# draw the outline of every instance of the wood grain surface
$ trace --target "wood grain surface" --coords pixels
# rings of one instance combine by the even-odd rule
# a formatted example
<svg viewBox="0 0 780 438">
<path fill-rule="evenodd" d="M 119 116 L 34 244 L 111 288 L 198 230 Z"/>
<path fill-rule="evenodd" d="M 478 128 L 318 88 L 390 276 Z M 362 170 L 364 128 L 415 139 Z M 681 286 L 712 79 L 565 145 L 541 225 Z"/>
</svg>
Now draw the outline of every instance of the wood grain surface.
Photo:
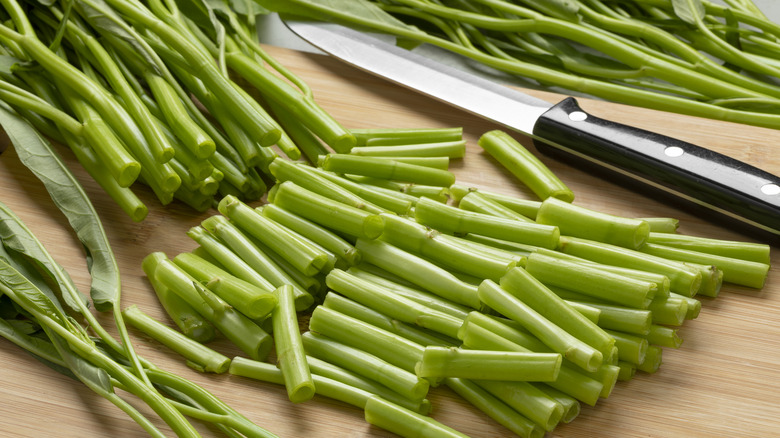
<svg viewBox="0 0 780 438">
<path fill-rule="evenodd" d="M 780 273 L 775 265 L 762 291 L 726 285 L 717 299 L 704 299 L 700 316 L 681 327 L 682 345 L 678 350 L 665 349 L 661 369 L 653 375 L 641 374 L 629 382 L 619 382 L 611 396 L 592 407 L 584 407 L 578 418 L 548 434 L 555 437 L 767 437 L 780 435 L 780 298 Z M 271 54 L 310 84 L 319 103 L 348 128 L 462 126 L 469 144 L 466 158 L 452 163 L 459 182 L 508 194 L 530 196 L 499 164 L 480 151 L 475 142 L 479 135 L 497 126 L 320 56 L 269 47 Z M 56 373 L 5 340 L 0 341 L 0 437 L 140 437 L 146 434 L 121 411 L 78 383 Z M 199 374 L 184 366 L 179 358 L 137 332 L 131 331 L 138 352 L 159 366 L 198 382 L 249 418 L 282 437 L 389 437 L 393 435 L 365 423 L 360 410 L 320 397 L 299 405 L 290 403 L 283 388 L 238 377 Z M 195 248 L 184 232 L 215 212 L 198 214 L 179 204 L 161 208 L 145 189 L 139 193 L 151 208 L 148 218 L 141 223 L 132 223 L 79 169 L 78 174 L 103 221 L 120 266 L 123 280 L 123 306 L 138 305 L 144 312 L 168 322 L 141 270 L 141 259 L 152 251 L 164 251 L 170 256 Z M 725 153 L 780 175 L 780 131 L 710 121 L 583 99 L 582 106 L 595 115 L 650 129 Z M 77 240 L 39 182 L 19 162 L 11 148 L 0 156 L 0 199 L 24 220 L 85 292 L 88 288 L 85 260 Z M 634 217 L 663 216 L 680 218 L 682 233 L 729 239 L 750 239 L 657 201 L 636 194 L 577 169 L 541 157 L 575 192 L 577 204 L 607 212 Z M 509 437 L 510 433 L 442 387 L 430 393 L 435 418 L 473 437 Z M 239 352 L 222 340 L 212 346 L 230 356 Z M 205 436 L 219 436 L 213 429 L 198 425 Z M 539 96 L 556 100 L 561 96 L 536 92 Z M 101 321 L 110 328 L 111 320 L 100 314 Z M 772 258 L 775 263 L 780 254 L 773 248 Z"/>
</svg>

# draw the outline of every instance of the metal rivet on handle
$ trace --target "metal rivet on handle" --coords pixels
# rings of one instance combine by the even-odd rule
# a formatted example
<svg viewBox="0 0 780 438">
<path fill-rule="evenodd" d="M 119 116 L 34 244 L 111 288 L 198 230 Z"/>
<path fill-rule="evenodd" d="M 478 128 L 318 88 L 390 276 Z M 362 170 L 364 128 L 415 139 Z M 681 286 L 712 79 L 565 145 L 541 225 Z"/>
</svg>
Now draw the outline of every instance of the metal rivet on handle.
<svg viewBox="0 0 780 438">
<path fill-rule="evenodd" d="M 779 195 L 780 193 L 780 186 L 777 186 L 779 185 L 773 183 L 769 183 L 761 187 L 762 194 L 763 193 L 767 195 Z"/>
<path fill-rule="evenodd" d="M 681 148 L 676 146 L 669 146 L 671 147 L 667 147 L 664 151 L 664 154 L 670 157 L 678 157 L 683 155 L 685 151 Z"/>
<path fill-rule="evenodd" d="M 586 120 L 588 116 L 585 112 L 579 111 L 575 111 L 568 114 L 571 121 L 573 121 L 577 122 Z"/>
</svg>

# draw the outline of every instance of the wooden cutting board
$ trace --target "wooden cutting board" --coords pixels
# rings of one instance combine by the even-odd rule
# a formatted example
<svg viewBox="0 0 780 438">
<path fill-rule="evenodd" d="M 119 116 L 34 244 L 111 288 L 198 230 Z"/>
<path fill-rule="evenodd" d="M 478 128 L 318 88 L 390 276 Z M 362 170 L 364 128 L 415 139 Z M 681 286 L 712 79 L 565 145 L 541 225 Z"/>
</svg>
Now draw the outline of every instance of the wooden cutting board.
<svg viewBox="0 0 780 438">
<path fill-rule="evenodd" d="M 776 437 L 780 431 L 780 298 L 780 271 L 775 267 L 762 291 L 726 285 L 717 299 L 704 299 L 700 318 L 685 323 L 679 334 L 685 340 L 678 350 L 665 349 L 661 370 L 653 375 L 641 374 L 629 382 L 619 382 L 611 396 L 592 407 L 584 407 L 579 417 L 548 435 L 559 437 Z M 362 73 L 323 56 L 270 48 L 271 54 L 311 85 L 320 104 L 348 128 L 462 126 L 469 145 L 467 158 L 452 164 L 460 183 L 509 194 L 528 195 L 511 176 L 476 146 L 476 139 L 495 125 Z M 147 435 L 124 414 L 81 384 L 51 370 L 3 339 L 0 345 L 0 437 L 138 437 Z M 389 433 L 366 424 L 359 409 L 319 397 L 299 405 L 288 402 L 283 388 L 238 377 L 197 374 L 182 364 L 178 357 L 133 330 L 137 351 L 157 365 L 198 382 L 258 424 L 283 437 L 390 437 Z M 151 209 L 144 223 L 133 223 L 79 170 L 77 171 L 103 220 L 123 275 L 123 306 L 134 304 L 149 314 L 167 322 L 140 267 L 142 258 L 153 251 L 163 251 L 172 256 L 195 247 L 184 232 L 215 212 L 198 214 L 178 204 L 161 208 L 146 190 L 140 193 Z M 711 121 L 601 102 L 582 100 L 583 107 L 595 115 L 657 131 L 725 153 L 780 175 L 779 131 Z M 37 180 L 20 164 L 12 149 L 0 154 L 0 198 L 26 222 L 85 292 L 89 288 L 81 247 Z M 660 216 L 680 218 L 682 233 L 721 238 L 749 240 L 744 237 L 646 197 L 639 196 L 598 177 L 542 158 L 575 192 L 577 204 L 607 212 L 637 217 Z M 431 391 L 435 418 L 473 437 L 500 437 L 513 435 L 442 387 Z M 213 347 L 231 356 L 239 353 L 224 342 L 216 342 Z M 217 435 L 212 428 L 200 427 L 206 436 Z M 556 100 L 561 96 L 535 92 L 539 96 Z M 780 255 L 774 248 L 772 256 L 775 263 Z M 111 319 L 100 315 L 108 328 Z"/>
</svg>

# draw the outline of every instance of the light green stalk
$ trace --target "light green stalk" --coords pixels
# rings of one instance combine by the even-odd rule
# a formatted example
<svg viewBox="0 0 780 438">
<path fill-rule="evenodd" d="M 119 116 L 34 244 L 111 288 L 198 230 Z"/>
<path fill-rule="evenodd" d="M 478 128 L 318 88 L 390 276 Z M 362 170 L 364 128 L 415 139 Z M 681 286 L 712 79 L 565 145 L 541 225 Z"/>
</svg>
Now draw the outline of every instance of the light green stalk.
<svg viewBox="0 0 780 438">
<path fill-rule="evenodd" d="M 303 348 L 297 315 L 295 311 L 293 289 L 289 284 L 278 288 L 273 293 L 277 297 L 278 303 L 271 316 L 273 325 L 273 334 L 278 365 L 284 377 L 284 384 L 287 389 L 288 397 L 294 404 L 306 401 L 312 398 L 315 392 L 315 387 Z"/>
</svg>

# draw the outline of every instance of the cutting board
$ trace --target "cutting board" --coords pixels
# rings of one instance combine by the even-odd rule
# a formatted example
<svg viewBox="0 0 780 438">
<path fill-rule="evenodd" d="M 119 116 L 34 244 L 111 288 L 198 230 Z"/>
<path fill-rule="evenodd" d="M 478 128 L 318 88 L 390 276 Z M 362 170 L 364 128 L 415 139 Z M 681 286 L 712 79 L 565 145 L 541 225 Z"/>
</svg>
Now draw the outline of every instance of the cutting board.
<svg viewBox="0 0 780 438">
<path fill-rule="evenodd" d="M 665 349 L 661 369 L 655 374 L 639 374 L 631 381 L 618 383 L 611 396 L 592 407 L 584 406 L 579 417 L 548 435 L 558 437 L 777 437 L 780 425 L 780 295 L 780 272 L 774 267 L 762 291 L 726 285 L 717 299 L 704 299 L 700 317 L 685 323 L 679 332 L 684 341 L 679 350 Z M 467 156 L 451 165 L 460 183 L 520 196 L 531 196 L 500 165 L 480 150 L 475 142 L 481 134 L 497 126 L 351 68 L 323 56 L 269 47 L 270 53 L 309 84 L 320 104 L 348 128 L 413 127 L 462 127 L 469 143 Z M 140 437 L 146 434 L 122 412 L 78 383 L 51 370 L 3 339 L 0 343 L 0 437 Z M 199 374 L 183 365 L 181 359 L 132 329 L 137 351 L 158 366 L 194 380 L 259 425 L 283 437 L 391 437 L 388 433 L 365 423 L 360 410 L 319 396 L 303 404 L 290 404 L 283 388 L 234 376 Z M 133 223 L 73 164 L 102 219 L 117 258 L 123 278 L 123 306 L 135 304 L 150 315 L 168 322 L 141 270 L 141 258 L 156 250 L 172 256 L 196 247 L 184 232 L 216 211 L 199 214 L 179 204 L 161 207 L 145 189 L 139 193 L 151 208 L 148 218 L 141 223 Z M 583 99 L 582 106 L 595 115 L 657 131 L 725 153 L 780 175 L 780 131 L 723 123 Z M 0 198 L 25 221 L 84 291 L 88 290 L 88 278 L 80 245 L 38 181 L 19 162 L 11 148 L 0 155 Z M 576 193 L 576 204 L 606 212 L 635 217 L 659 216 L 680 218 L 682 233 L 728 239 L 751 240 L 660 202 L 636 194 L 579 169 L 541 158 Z M 435 388 L 430 395 L 436 419 L 473 437 L 506 437 L 513 435 L 445 388 Z M 231 357 L 239 352 L 222 340 L 211 345 Z M 533 91 L 533 95 L 557 101 L 561 96 Z M 213 429 L 200 425 L 205 436 L 217 435 Z M 109 317 L 99 315 L 105 326 L 112 327 Z M 776 263 L 780 254 L 773 248 L 772 258 Z"/>
</svg>

